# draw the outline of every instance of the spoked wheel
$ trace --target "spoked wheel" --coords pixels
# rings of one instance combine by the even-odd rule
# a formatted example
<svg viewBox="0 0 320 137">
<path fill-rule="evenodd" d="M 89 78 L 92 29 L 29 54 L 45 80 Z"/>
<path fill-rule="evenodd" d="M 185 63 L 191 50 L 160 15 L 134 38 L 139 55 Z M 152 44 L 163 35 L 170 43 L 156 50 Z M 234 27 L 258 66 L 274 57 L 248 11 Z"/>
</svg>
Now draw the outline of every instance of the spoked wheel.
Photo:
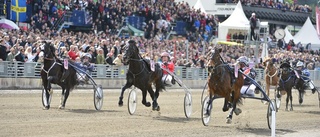
<svg viewBox="0 0 320 137">
<path fill-rule="evenodd" d="M 207 88 L 208 82 L 205 83 L 207 84 L 205 84 L 202 92 L 201 99 L 200 101 L 202 102 L 200 102 L 202 106 L 203 104 L 201 103 L 203 103 L 205 95 L 207 94 Z"/>
<path fill-rule="evenodd" d="M 204 126 L 208 126 L 208 124 L 210 120 L 212 107 L 212 103 L 210 103 L 210 97 L 208 96 L 207 95 L 204 99 L 203 103 L 202 104 L 202 110 L 201 112 L 202 122 Z"/>
<path fill-rule="evenodd" d="M 319 109 L 320 107 L 320 92 L 318 90 L 318 95 L 319 105 Z"/>
<path fill-rule="evenodd" d="M 96 110 L 101 110 L 103 103 L 103 90 L 101 85 L 97 86 L 95 86 L 94 91 L 94 105 Z"/>
<path fill-rule="evenodd" d="M 48 107 L 48 105 L 50 105 L 52 97 L 52 93 L 51 95 L 50 93 L 48 99 L 46 95 L 47 90 L 46 92 L 45 88 L 42 88 L 42 101 L 43 107 Z"/>
<path fill-rule="evenodd" d="M 273 105 L 275 105 L 275 101 L 273 98 L 270 103 L 269 101 L 267 113 L 267 120 L 269 129 L 271 129 L 272 125 L 272 115 Z"/>
<path fill-rule="evenodd" d="M 128 100 L 128 110 L 130 115 L 133 115 L 135 113 L 137 105 L 137 94 L 135 90 L 136 89 L 132 89 L 129 93 Z"/>
<path fill-rule="evenodd" d="M 187 92 L 186 93 L 184 99 L 184 111 L 186 118 L 189 118 L 191 116 L 192 110 L 192 98 L 191 93 Z"/>
</svg>

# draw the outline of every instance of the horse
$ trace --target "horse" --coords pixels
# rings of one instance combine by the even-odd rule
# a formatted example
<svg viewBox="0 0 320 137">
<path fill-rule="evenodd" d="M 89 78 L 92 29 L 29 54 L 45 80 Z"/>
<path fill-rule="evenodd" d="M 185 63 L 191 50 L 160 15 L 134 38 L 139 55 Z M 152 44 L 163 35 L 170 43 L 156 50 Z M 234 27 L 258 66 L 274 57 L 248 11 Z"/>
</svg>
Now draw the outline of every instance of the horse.
<svg viewBox="0 0 320 137">
<path fill-rule="evenodd" d="M 44 43 L 42 52 L 44 53 L 44 59 L 43 64 L 44 64 L 41 70 L 41 74 L 42 84 L 46 93 L 46 98 L 48 103 L 44 107 L 44 109 L 49 109 L 50 107 L 50 103 L 49 99 L 50 96 L 53 92 L 51 85 L 52 83 L 55 84 L 59 85 L 62 89 L 62 95 L 61 97 L 59 109 L 64 109 L 67 100 L 69 95 L 69 92 L 78 84 L 76 80 L 77 78 L 76 71 L 74 68 L 70 67 L 68 69 L 68 74 L 63 83 L 61 79 L 63 72 L 64 67 L 63 63 L 59 60 L 55 54 L 55 50 L 54 45 L 49 42 L 45 42 L 44 40 L 43 44 Z"/>
<path fill-rule="evenodd" d="M 125 65 L 129 64 L 128 73 L 127 71 L 126 78 L 126 83 L 122 88 L 121 94 L 120 95 L 118 104 L 119 106 L 123 106 L 123 95 L 125 90 L 133 85 L 138 88 L 142 91 L 142 104 L 146 106 L 146 107 L 150 107 L 151 103 L 146 101 L 147 92 L 147 90 L 149 94 L 153 101 L 152 105 L 152 109 L 155 110 L 159 111 L 160 109 L 159 104 L 158 106 L 157 100 L 159 96 L 159 92 L 163 90 L 165 90 L 165 86 L 161 79 L 163 75 L 162 69 L 158 63 L 155 64 L 155 70 L 151 71 L 150 67 L 147 60 L 143 59 L 139 53 L 139 49 L 136 45 L 136 41 L 130 40 L 128 45 L 125 48 L 123 58 L 123 62 Z M 155 92 L 152 88 L 152 84 L 154 84 L 156 89 Z"/>
<path fill-rule="evenodd" d="M 236 79 L 229 65 L 223 61 L 222 57 L 220 55 L 221 49 L 219 49 L 215 48 L 213 52 L 212 50 L 210 61 L 209 59 L 209 64 L 211 68 L 210 71 L 210 75 L 207 80 L 208 84 L 208 91 L 210 98 L 208 107 L 209 105 L 210 107 L 213 100 L 213 96 L 217 95 L 219 97 L 224 97 L 224 104 L 222 109 L 223 111 L 224 112 L 229 110 L 229 103 L 232 103 L 232 109 L 229 114 L 227 118 L 227 123 L 231 123 L 232 121 L 232 117 L 233 113 L 236 109 L 237 104 L 241 104 L 241 100 L 242 100 L 240 91 L 244 83 L 244 79 L 242 75 L 240 74 Z M 208 116 L 210 114 L 209 107 L 207 111 Z"/>
<path fill-rule="evenodd" d="M 288 111 L 288 106 L 289 100 L 290 98 L 290 111 L 293 111 L 292 100 L 292 89 L 295 85 L 296 77 L 293 70 L 291 68 L 290 64 L 285 62 L 281 64 L 280 68 L 281 72 L 280 75 L 280 79 L 277 91 L 285 91 L 287 94 L 286 102 L 286 106 L 285 110 Z M 280 96 L 282 95 L 278 95 L 276 96 Z"/>
<path fill-rule="evenodd" d="M 277 86 L 278 84 L 279 79 L 278 70 L 275 65 L 274 61 L 273 60 L 269 58 L 270 59 L 266 59 L 263 63 L 263 64 L 265 67 L 265 75 L 266 73 L 265 77 L 266 87 L 267 94 L 269 97 L 270 91 L 270 86 Z"/>
</svg>

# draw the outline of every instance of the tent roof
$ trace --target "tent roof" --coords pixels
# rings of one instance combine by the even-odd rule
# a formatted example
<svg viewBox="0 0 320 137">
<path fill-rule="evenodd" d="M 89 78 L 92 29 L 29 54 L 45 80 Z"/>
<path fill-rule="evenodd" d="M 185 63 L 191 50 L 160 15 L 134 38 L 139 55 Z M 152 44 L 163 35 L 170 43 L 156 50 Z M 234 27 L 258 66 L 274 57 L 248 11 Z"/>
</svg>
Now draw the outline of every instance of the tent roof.
<svg viewBox="0 0 320 137">
<path fill-rule="evenodd" d="M 223 22 L 218 26 L 234 27 L 234 29 L 248 29 L 250 27 L 249 22 L 249 21 L 245 15 L 245 13 L 244 12 L 241 4 L 240 1 L 239 1 L 235 8 L 235 9 L 229 17 Z"/>
<path fill-rule="evenodd" d="M 294 42 L 296 43 L 301 42 L 302 44 L 306 44 L 311 43 L 313 45 L 320 45 L 320 39 L 318 37 L 316 29 L 314 27 L 311 22 L 310 18 L 308 17 L 306 21 L 300 30 L 294 37 Z"/>
<path fill-rule="evenodd" d="M 284 39 L 287 44 L 292 38 L 295 42 L 294 38 L 289 31 L 287 27 L 285 29 L 285 38 Z"/>
<path fill-rule="evenodd" d="M 201 0 L 197 0 L 196 4 L 194 6 L 195 9 L 200 9 L 202 13 L 205 13 L 206 15 L 206 12 L 202 4 Z"/>
</svg>

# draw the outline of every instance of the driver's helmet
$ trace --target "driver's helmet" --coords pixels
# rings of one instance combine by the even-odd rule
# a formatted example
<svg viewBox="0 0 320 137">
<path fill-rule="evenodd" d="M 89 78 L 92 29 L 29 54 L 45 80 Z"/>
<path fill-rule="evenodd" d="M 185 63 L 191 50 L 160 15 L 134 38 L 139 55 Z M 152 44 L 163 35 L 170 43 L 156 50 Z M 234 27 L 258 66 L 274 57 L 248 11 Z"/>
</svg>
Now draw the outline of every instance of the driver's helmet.
<svg viewBox="0 0 320 137">
<path fill-rule="evenodd" d="M 237 61 L 237 62 L 242 63 L 247 66 L 249 66 L 248 58 L 246 56 L 242 56 L 238 58 Z"/>
<path fill-rule="evenodd" d="M 164 51 L 161 55 L 161 59 L 163 57 L 169 57 L 170 56 L 169 53 L 165 52 Z"/>
<path fill-rule="evenodd" d="M 296 65 L 296 67 L 303 67 L 304 65 L 304 63 L 300 61 L 298 61 Z"/>
<path fill-rule="evenodd" d="M 81 60 L 82 59 L 83 62 L 84 57 L 88 57 L 89 58 L 89 62 L 92 58 L 92 57 L 90 53 L 86 53 L 82 56 Z"/>
</svg>

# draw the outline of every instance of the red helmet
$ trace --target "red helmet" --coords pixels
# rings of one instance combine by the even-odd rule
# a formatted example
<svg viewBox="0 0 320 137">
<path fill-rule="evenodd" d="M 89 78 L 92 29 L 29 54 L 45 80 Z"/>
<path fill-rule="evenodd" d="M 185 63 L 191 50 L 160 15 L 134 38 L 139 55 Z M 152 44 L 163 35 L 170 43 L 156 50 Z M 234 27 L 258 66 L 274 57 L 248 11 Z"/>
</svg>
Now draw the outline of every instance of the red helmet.
<svg viewBox="0 0 320 137">
<path fill-rule="evenodd" d="M 170 56 L 169 53 L 165 52 L 164 51 L 161 55 L 161 57 L 165 57 L 163 56 L 169 57 Z"/>
</svg>

